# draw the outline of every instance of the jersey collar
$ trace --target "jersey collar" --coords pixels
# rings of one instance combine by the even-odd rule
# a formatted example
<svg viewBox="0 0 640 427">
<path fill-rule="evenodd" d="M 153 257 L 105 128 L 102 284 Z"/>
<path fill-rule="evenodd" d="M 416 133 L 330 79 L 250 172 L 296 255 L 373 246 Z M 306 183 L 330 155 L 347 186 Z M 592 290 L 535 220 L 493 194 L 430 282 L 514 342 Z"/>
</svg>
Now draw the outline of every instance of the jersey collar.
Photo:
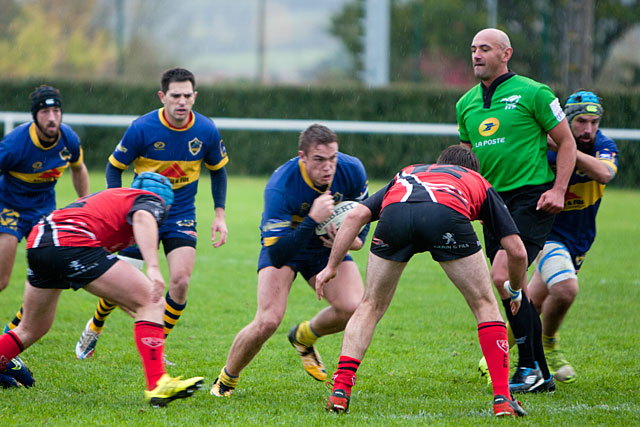
<svg viewBox="0 0 640 427">
<path fill-rule="evenodd" d="M 56 146 L 60 138 L 60 131 L 58 131 L 58 135 L 54 143 L 53 143 L 49 146 L 45 147 L 40 141 L 36 131 L 36 126 L 35 122 L 32 122 L 29 128 L 29 132 L 30 138 L 33 144 L 37 147 L 43 150 L 48 150 Z"/>
<path fill-rule="evenodd" d="M 185 131 L 191 128 L 195 123 L 195 115 L 193 111 L 191 111 L 188 123 L 183 127 L 179 128 L 174 126 L 165 118 L 164 113 L 165 108 L 163 107 L 158 110 L 158 117 L 162 124 L 168 128 L 175 131 Z"/>
<path fill-rule="evenodd" d="M 325 193 L 331 186 L 332 182 L 325 186 L 322 186 L 321 188 L 316 187 L 312 180 L 311 179 L 308 175 L 304 164 L 302 161 L 302 159 L 298 159 L 298 162 L 301 175 L 306 184 L 315 191 L 319 193 Z M 323 187 L 325 189 L 321 189 Z"/>
<path fill-rule="evenodd" d="M 481 82 L 480 84 L 482 89 L 483 101 L 483 108 L 491 108 L 491 100 L 498 86 L 505 81 L 512 77 L 516 75 L 513 71 L 508 71 L 508 72 L 496 78 L 488 88 Z"/>
</svg>

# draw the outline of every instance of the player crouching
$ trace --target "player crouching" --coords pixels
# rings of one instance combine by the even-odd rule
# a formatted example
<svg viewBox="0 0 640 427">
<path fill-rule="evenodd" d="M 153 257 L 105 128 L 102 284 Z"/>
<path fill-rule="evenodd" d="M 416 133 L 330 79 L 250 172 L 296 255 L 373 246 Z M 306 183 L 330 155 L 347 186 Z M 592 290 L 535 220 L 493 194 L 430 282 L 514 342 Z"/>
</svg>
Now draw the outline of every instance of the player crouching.
<svg viewBox="0 0 640 427">
<path fill-rule="evenodd" d="M 82 198 L 42 219 L 32 230 L 27 240 L 28 278 L 25 287 L 23 319 L 16 328 L 0 336 L 0 373 L 7 367 L 8 362 L 45 335 L 52 325 L 60 293 L 64 289 L 84 289 L 93 294 L 113 301 L 135 314 L 134 336 L 137 349 L 141 357 L 147 384 L 145 399 L 153 406 L 164 406 L 172 400 L 189 397 L 203 385 L 203 377 L 196 377 L 184 380 L 170 377 L 166 372 L 163 360 L 164 339 L 163 320 L 165 302 L 162 295 L 166 285 L 158 264 L 158 227 L 166 217 L 169 205 L 173 202 L 173 192 L 169 180 L 155 173 L 147 172 L 137 176 L 131 188 L 108 189 Z M 148 267 L 146 274 L 116 257 L 115 252 L 133 244 L 137 244 Z"/>
</svg>

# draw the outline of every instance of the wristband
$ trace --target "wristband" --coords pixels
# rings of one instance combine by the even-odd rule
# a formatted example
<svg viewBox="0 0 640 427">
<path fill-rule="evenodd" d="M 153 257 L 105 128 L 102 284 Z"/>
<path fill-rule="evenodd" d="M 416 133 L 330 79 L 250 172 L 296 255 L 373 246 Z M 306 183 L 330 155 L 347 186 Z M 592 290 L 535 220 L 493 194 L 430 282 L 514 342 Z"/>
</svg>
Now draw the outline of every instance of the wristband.
<svg viewBox="0 0 640 427">
<path fill-rule="evenodd" d="M 505 290 L 508 294 L 511 300 L 512 301 L 516 302 L 520 302 L 522 299 L 522 292 L 521 290 L 515 291 L 511 288 L 510 283 L 507 279 L 504 284 L 504 288 Z"/>
</svg>

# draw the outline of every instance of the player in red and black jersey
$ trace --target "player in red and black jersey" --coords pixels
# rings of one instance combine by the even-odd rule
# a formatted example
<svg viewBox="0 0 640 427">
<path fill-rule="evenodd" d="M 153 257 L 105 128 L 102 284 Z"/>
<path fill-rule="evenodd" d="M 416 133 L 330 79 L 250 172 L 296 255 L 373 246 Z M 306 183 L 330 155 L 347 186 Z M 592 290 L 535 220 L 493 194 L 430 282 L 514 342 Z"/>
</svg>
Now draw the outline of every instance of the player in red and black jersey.
<svg viewBox="0 0 640 427">
<path fill-rule="evenodd" d="M 527 255 L 516 226 L 501 198 L 485 179 L 477 173 L 478 161 L 474 153 L 461 146 L 452 146 L 443 151 L 436 165 L 415 165 L 404 168 L 389 184 L 351 211 L 336 235 L 327 267 L 316 277 L 316 290 L 319 298 L 323 295 L 323 285 L 336 276 L 338 265 L 361 227 L 369 222 L 378 220 L 370 251 L 364 297 L 346 327 L 338 367 L 333 377 L 333 391 L 326 409 L 344 413 L 348 408 L 351 390 L 356 380 L 356 371 L 370 343 L 376 325 L 389 305 L 405 265 L 414 254 L 429 251 L 463 295 L 477 320 L 480 344 L 493 377 L 494 411 L 497 416 L 508 415 L 520 416 L 526 413 L 512 397 L 509 388 L 509 351 L 506 326 L 502 318 L 493 292 L 488 267 L 478 239 L 471 224 L 471 220 L 481 220 L 487 229 L 499 239 L 507 254 L 513 313 L 517 312 L 520 306 L 522 285 L 526 280 Z M 497 384 L 493 373 L 499 377 Z"/>
<path fill-rule="evenodd" d="M 137 348 L 142 360 L 147 384 L 145 399 L 155 406 L 163 406 L 172 400 L 189 396 L 202 385 L 203 377 L 196 377 L 186 380 L 171 377 L 166 373 L 163 359 L 164 337 L 163 326 L 164 300 L 162 296 L 165 284 L 158 262 L 158 227 L 166 218 L 169 206 L 174 199 L 170 181 L 158 174 L 146 172 L 139 175 L 133 183 L 133 188 L 108 189 L 82 198 L 42 219 L 32 230 L 27 240 L 28 278 L 25 291 L 23 319 L 16 328 L 0 336 L 0 372 L 9 361 L 45 335 L 52 325 L 61 291 L 70 288 L 76 290 L 82 288 L 93 294 L 113 301 L 135 314 L 134 334 Z M 137 244 L 147 264 L 146 275 L 126 262 L 119 260 L 114 252 L 133 244 Z"/>
</svg>

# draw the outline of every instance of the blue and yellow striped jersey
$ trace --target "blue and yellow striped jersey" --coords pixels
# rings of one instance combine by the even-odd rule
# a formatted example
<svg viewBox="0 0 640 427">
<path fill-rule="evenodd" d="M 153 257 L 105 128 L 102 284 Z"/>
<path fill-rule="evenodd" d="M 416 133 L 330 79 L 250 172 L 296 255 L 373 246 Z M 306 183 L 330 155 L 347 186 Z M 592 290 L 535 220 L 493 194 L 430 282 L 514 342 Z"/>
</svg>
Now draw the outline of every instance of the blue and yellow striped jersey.
<svg viewBox="0 0 640 427">
<path fill-rule="evenodd" d="M 576 169 L 570 179 L 568 189 L 565 196 L 565 205 L 563 211 L 556 216 L 553 227 L 548 239 L 561 241 L 567 246 L 571 254 L 576 255 L 586 254 L 595 239 L 596 231 L 596 217 L 603 195 L 605 184 L 601 184 Z M 598 130 L 596 134 L 596 139 L 592 153 L 588 153 L 606 164 L 611 171 L 613 177 L 618 171 L 618 150 L 615 142 L 605 136 Z M 557 153 L 549 151 L 548 156 L 549 162 L 555 170 L 556 157 Z"/>
<path fill-rule="evenodd" d="M 135 120 L 128 129 L 108 160 L 113 166 L 123 170 L 133 163 L 136 175 L 149 170 L 166 176 L 172 182 L 175 198 L 171 211 L 171 215 L 193 212 L 195 208 L 194 203 L 202 162 L 211 170 L 217 170 L 225 166 L 229 159 L 220 134 L 212 120 L 194 111 L 188 125 L 183 128 L 175 128 L 165 118 L 163 114 L 164 109 L 160 108 L 142 116 Z"/>
<path fill-rule="evenodd" d="M 49 212 L 55 209 L 55 192 L 54 187 L 66 168 L 70 165 L 76 165 L 82 162 L 83 156 L 78 135 L 67 125 L 61 124 L 58 140 L 51 147 L 44 147 L 37 136 L 35 122 L 20 125 L 7 135 L 0 143 L 0 202 L 18 211 L 26 209 L 41 210 Z"/>
<path fill-rule="evenodd" d="M 305 167 L 301 160 L 297 157 L 290 160 L 274 171 L 265 188 L 264 195 L 264 209 L 262 215 L 261 230 L 262 246 L 271 246 L 281 237 L 287 234 L 301 222 L 308 214 L 315 199 L 326 191 L 330 191 L 336 201 L 351 200 L 363 201 L 368 195 L 368 182 L 364 167 L 359 159 L 339 152 L 335 175 L 328 189 L 317 189 L 306 173 Z M 309 247 L 322 247 L 322 242 L 315 236 Z"/>
</svg>

